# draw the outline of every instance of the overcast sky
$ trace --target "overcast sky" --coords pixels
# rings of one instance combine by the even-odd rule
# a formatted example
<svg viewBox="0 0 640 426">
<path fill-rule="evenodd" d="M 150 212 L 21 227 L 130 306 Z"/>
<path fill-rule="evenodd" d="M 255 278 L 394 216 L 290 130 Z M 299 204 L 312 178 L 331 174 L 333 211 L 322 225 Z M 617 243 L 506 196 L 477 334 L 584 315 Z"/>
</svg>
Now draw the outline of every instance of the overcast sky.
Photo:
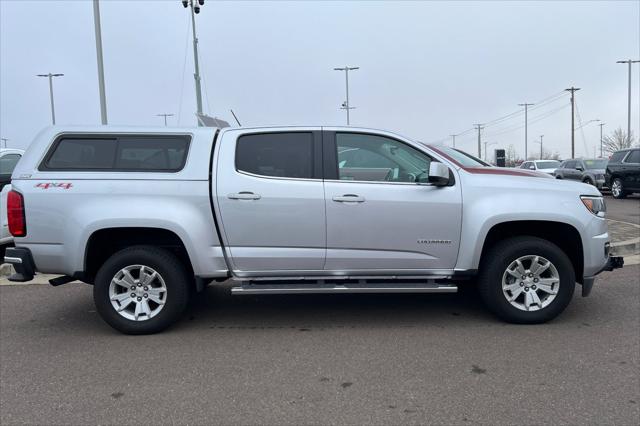
<svg viewBox="0 0 640 426">
<path fill-rule="evenodd" d="M 570 111 L 568 94 L 553 97 L 572 85 L 582 89 L 575 94 L 582 124 L 596 118 L 605 121 L 604 133 L 627 124 L 627 66 L 615 62 L 627 58 L 640 59 L 640 1 L 572 2 L 480 2 L 224 2 L 207 0 L 197 18 L 205 112 L 233 122 L 229 109 L 233 108 L 243 125 L 283 124 L 316 125 L 344 125 L 344 75 L 332 69 L 344 65 L 361 67 L 350 75 L 352 125 L 388 129 L 425 142 L 450 141 L 449 134 L 463 132 L 477 123 L 486 123 L 518 110 L 517 103 L 547 101 L 530 111 L 529 152 L 539 152 L 539 135 L 544 134 L 544 146 L 566 157 L 570 155 Z M 61 1 L 0 0 L 0 136 L 9 139 L 9 146 L 26 147 L 37 131 L 51 123 L 47 79 L 34 77 L 40 73 L 65 73 L 54 82 L 57 123 L 62 124 L 100 124 L 92 3 L 87 0 Z M 159 113 L 174 113 L 169 125 L 195 126 L 195 99 L 189 13 L 177 0 L 151 1 L 101 0 L 101 10 L 109 124 L 162 125 Z M 523 114 L 517 114 L 485 128 L 482 139 L 496 143 L 491 149 L 513 144 L 521 156 L 524 152 Z M 593 155 L 594 146 L 599 145 L 599 127 L 593 122 L 576 132 L 577 155 Z M 632 128 L 636 136 L 640 129 L 640 67 L 637 63 L 633 69 Z M 457 139 L 458 146 L 475 154 L 477 133 L 469 132 Z"/>
</svg>

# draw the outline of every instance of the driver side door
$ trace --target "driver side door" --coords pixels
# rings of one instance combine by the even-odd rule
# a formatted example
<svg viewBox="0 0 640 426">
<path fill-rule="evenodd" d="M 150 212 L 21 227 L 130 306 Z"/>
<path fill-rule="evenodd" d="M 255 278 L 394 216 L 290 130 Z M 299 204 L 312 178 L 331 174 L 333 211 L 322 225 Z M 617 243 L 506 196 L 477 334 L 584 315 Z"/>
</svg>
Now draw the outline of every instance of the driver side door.
<svg viewBox="0 0 640 426">
<path fill-rule="evenodd" d="M 461 222 L 461 192 L 459 184 L 454 182 L 451 186 L 438 187 L 427 183 L 429 164 L 433 159 L 426 153 L 409 143 L 395 138 L 373 134 L 342 131 L 324 131 L 323 136 L 326 216 L 327 224 L 327 247 L 325 269 L 336 274 L 425 274 L 438 269 L 453 269 L 457 259 Z"/>
</svg>

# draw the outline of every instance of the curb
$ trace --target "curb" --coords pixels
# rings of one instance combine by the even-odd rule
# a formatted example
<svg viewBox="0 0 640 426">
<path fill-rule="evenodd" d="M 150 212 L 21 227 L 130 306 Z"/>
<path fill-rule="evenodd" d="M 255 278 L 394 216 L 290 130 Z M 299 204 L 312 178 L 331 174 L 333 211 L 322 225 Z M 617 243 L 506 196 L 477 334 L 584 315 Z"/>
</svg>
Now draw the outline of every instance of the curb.
<svg viewBox="0 0 640 426">
<path fill-rule="evenodd" d="M 629 227 L 636 228 L 638 232 L 638 237 L 614 243 L 611 244 L 611 250 L 612 254 L 620 256 L 640 254 L 640 225 L 635 225 L 637 224 L 627 222 L 610 219 L 607 219 L 608 222 L 618 223 Z"/>
</svg>

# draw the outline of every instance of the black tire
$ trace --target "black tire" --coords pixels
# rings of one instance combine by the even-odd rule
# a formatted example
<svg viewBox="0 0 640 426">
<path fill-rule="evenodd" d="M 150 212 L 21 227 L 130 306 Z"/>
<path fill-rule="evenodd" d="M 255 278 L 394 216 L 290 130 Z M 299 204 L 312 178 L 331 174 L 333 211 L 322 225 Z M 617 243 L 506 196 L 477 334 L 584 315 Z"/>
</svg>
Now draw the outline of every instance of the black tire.
<svg viewBox="0 0 640 426">
<path fill-rule="evenodd" d="M 595 186 L 595 183 L 590 179 L 592 178 L 587 178 L 583 180 L 583 183 L 588 184 L 594 186 Z"/>
<path fill-rule="evenodd" d="M 93 296 L 97 311 L 110 326 L 123 333 L 136 335 L 157 333 L 165 329 L 177 321 L 181 316 L 188 303 L 190 293 L 190 289 L 193 279 L 189 277 L 183 264 L 175 255 L 164 249 L 151 246 L 134 246 L 122 250 L 111 256 L 102 266 L 98 272 L 94 283 Z M 109 295 L 109 287 L 114 277 L 121 269 L 131 265 L 143 265 L 153 269 L 163 278 L 166 288 L 166 301 L 160 311 L 154 317 L 141 321 L 135 321 L 121 316 L 112 305 Z"/>
<path fill-rule="evenodd" d="M 555 178 L 560 180 L 561 178 L 562 180 L 562 176 L 558 175 L 556 175 Z"/>
<path fill-rule="evenodd" d="M 524 324 L 544 323 L 554 318 L 564 311 L 571 300 L 575 289 L 575 274 L 573 266 L 567 255 L 556 245 L 546 240 L 530 236 L 523 236 L 500 241 L 488 250 L 483 256 L 479 277 L 478 285 L 481 297 L 487 306 L 493 313 L 506 322 Z M 535 311 L 527 311 L 521 310 L 511 304 L 507 299 L 502 289 L 502 277 L 509 265 L 517 259 L 528 255 L 541 256 L 549 260 L 557 269 L 560 280 L 557 295 L 546 307 Z"/>
<path fill-rule="evenodd" d="M 612 180 L 611 188 L 611 192 L 613 197 L 617 199 L 622 199 L 626 198 L 627 194 L 624 189 L 622 181 L 620 178 L 616 178 Z M 618 184 L 620 189 L 619 191 L 615 191 L 614 189 L 617 183 L 617 186 Z"/>
</svg>

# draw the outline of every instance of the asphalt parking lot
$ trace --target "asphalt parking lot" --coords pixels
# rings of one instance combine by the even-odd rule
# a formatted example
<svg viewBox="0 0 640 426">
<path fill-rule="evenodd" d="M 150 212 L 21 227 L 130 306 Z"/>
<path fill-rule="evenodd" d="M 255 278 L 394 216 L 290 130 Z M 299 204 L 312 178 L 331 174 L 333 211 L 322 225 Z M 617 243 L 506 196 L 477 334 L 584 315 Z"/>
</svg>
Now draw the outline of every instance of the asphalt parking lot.
<svg viewBox="0 0 640 426">
<path fill-rule="evenodd" d="M 548 325 L 520 326 L 501 323 L 485 312 L 472 290 L 452 295 L 353 295 L 230 297 L 227 286 L 208 288 L 177 326 L 159 335 L 131 337 L 118 334 L 103 323 L 95 312 L 89 285 L 71 284 L 58 288 L 42 285 L 0 286 L 0 424 L 174 423 L 273 424 L 413 424 L 424 423 L 451 424 L 637 424 L 640 414 L 640 266 L 633 266 L 603 275 L 589 299 L 577 295 L 563 315 Z"/>
<path fill-rule="evenodd" d="M 535 327 L 503 324 L 486 312 L 472 289 L 449 295 L 412 295 L 230 296 L 228 284 L 209 288 L 191 305 L 182 322 L 164 333 L 151 336 L 124 336 L 112 330 L 96 315 L 89 285 L 74 283 L 56 288 L 45 285 L 0 285 L 0 424 L 214 424 L 581 424 L 638 424 L 640 420 L 640 265 L 633 265 L 601 275 L 590 298 L 579 297 L 579 286 L 568 310 L 553 322 Z M 640 224 L 640 199 L 617 200 L 607 197 L 609 219 Z"/>
</svg>

